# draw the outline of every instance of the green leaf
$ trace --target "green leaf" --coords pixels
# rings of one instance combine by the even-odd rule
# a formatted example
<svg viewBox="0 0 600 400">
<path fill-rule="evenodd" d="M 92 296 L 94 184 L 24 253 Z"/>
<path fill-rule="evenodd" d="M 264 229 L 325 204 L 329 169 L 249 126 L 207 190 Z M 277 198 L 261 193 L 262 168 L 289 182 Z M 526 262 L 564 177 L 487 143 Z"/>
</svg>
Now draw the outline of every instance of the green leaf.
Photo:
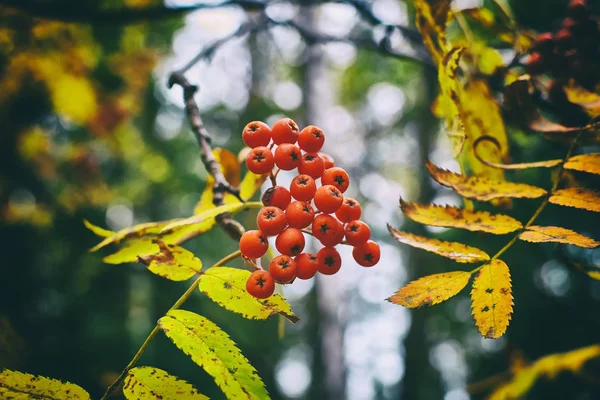
<svg viewBox="0 0 600 400">
<path fill-rule="evenodd" d="M 194 362 L 204 368 L 206 372 L 214 378 L 216 383 L 228 399 L 268 399 L 269 395 L 261 379 L 254 368 L 244 356 L 227 334 L 220 329 L 217 325 L 204 317 L 185 310 L 172 310 L 158 321 L 159 326 L 178 348 L 191 357 Z"/>
<path fill-rule="evenodd" d="M 206 400 L 209 398 L 199 393 L 191 384 L 181 379 L 169 374 L 165 371 L 154 367 L 137 367 L 130 370 L 124 381 L 123 393 L 127 399 L 134 400 L 153 400 L 176 399 L 202 400 Z"/>
<path fill-rule="evenodd" d="M 193 253 L 179 246 L 167 244 L 159 239 L 155 241 L 161 251 L 150 255 L 139 255 L 138 259 L 145 264 L 150 271 L 157 275 L 173 281 L 182 281 L 190 278 L 201 271 L 202 267 L 202 263 L 200 259 L 195 257 Z"/>
<path fill-rule="evenodd" d="M 77 385 L 67 382 L 64 383 L 58 380 L 41 376 L 36 376 L 6 369 L 0 373 L 0 399 L 7 399 L 23 400 L 34 399 L 59 400 L 69 400 L 90 399 L 90 395 L 83 389 Z"/>
<path fill-rule="evenodd" d="M 257 299 L 248 293 L 245 286 L 248 278 L 251 274 L 249 271 L 226 267 L 214 267 L 206 271 L 200 278 L 199 290 L 205 294 L 214 301 L 226 309 L 232 311 L 241 315 L 245 318 L 263 320 L 273 315 L 280 314 L 292 322 L 296 322 L 300 319 L 295 316 L 290 306 L 281 295 L 275 294 L 268 298 L 263 300 Z"/>
<path fill-rule="evenodd" d="M 207 210 L 188 218 L 177 220 L 165 226 L 162 230 L 162 232 L 169 232 L 189 225 L 201 223 L 211 218 L 213 218 L 223 213 L 228 213 L 233 214 L 245 209 L 263 207 L 262 202 L 249 202 L 245 203 L 239 203 L 227 204 Z"/>
</svg>

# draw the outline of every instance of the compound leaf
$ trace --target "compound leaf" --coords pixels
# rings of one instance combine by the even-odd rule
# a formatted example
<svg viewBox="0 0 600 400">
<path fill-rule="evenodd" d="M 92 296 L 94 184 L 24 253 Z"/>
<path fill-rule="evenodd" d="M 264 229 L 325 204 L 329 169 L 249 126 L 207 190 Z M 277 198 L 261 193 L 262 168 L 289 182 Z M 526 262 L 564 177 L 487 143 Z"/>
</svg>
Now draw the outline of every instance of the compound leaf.
<svg viewBox="0 0 600 400">
<path fill-rule="evenodd" d="M 568 188 L 556 191 L 549 199 L 549 202 L 554 204 L 571 207 L 583 209 L 590 211 L 600 212 L 600 192 L 598 191 L 582 188 Z"/>
<path fill-rule="evenodd" d="M 495 234 L 506 234 L 520 229 L 522 225 L 519 221 L 509 216 L 501 214 L 494 214 L 484 211 L 474 211 L 448 206 L 428 205 L 406 202 L 400 199 L 400 205 L 403 212 L 407 217 L 422 224 L 428 225 L 459 228 L 474 231 L 480 231 Z"/>
<path fill-rule="evenodd" d="M 209 398 L 201 394 L 189 383 L 181 379 L 169 374 L 165 371 L 154 367 L 137 367 L 130 370 L 124 381 L 123 393 L 127 399 L 134 400 L 151 400 L 174 399 L 207 400 Z"/>
<path fill-rule="evenodd" d="M 55 379 L 18 372 L 5 369 L 0 373 L 0 398 L 5 399 L 33 400 L 36 399 L 59 400 L 70 399 L 68 400 L 91 399 L 90 395 L 83 389 L 79 386 L 68 382 L 62 382 Z"/>
<path fill-rule="evenodd" d="M 519 237 L 522 240 L 535 243 L 554 242 L 568 244 L 586 248 L 594 248 L 600 246 L 600 242 L 594 240 L 571 230 L 564 228 L 552 226 L 529 226 L 526 231 L 520 234 Z"/>
<path fill-rule="evenodd" d="M 493 180 L 488 178 L 475 176 L 469 177 L 439 168 L 430 161 L 427 161 L 426 166 L 432 178 L 442 185 L 453 189 L 462 196 L 471 199 L 482 201 L 489 201 L 494 199 L 506 197 L 523 198 L 539 198 L 547 193 L 544 189 L 533 186 L 527 184 Z"/>
<path fill-rule="evenodd" d="M 204 317 L 185 310 L 171 310 L 157 322 L 159 326 L 173 343 L 214 378 L 216 383 L 228 399 L 269 399 L 268 393 L 264 384 L 254 368 L 244 356 L 227 334 L 215 324 Z"/>
<path fill-rule="evenodd" d="M 508 266 L 502 260 L 494 260 L 482 267 L 482 268 L 475 277 L 471 293 L 471 299 L 472 313 L 479 331 L 481 335 L 487 338 L 498 338 L 505 333 L 510 321 L 513 308 L 513 299 L 511 291 L 511 280 Z"/>
<path fill-rule="evenodd" d="M 444 301 L 458 294 L 467 284 L 471 275 L 469 272 L 461 271 L 452 271 L 423 277 L 411 282 L 399 290 L 387 300 L 393 303 L 402 305 L 408 308 L 417 308 L 417 307 L 434 305 Z"/>
<path fill-rule="evenodd" d="M 472 263 L 489 260 L 489 255 L 481 250 L 461 243 L 445 241 L 425 237 L 401 231 L 394 228 L 388 224 L 388 229 L 393 238 L 402 243 L 431 252 L 435 253 L 444 257 L 449 258 L 461 263 Z"/>
<path fill-rule="evenodd" d="M 243 270 L 227 267 L 217 267 L 208 269 L 200 278 L 199 290 L 205 294 L 214 301 L 226 309 L 237 313 L 248 319 L 254 319 L 263 320 L 273 315 L 280 314 L 292 322 L 297 322 L 299 318 L 294 315 L 291 307 L 281 295 L 275 294 L 266 299 L 258 299 L 250 295 L 246 289 L 246 282 L 251 274 L 248 270 Z"/>
</svg>

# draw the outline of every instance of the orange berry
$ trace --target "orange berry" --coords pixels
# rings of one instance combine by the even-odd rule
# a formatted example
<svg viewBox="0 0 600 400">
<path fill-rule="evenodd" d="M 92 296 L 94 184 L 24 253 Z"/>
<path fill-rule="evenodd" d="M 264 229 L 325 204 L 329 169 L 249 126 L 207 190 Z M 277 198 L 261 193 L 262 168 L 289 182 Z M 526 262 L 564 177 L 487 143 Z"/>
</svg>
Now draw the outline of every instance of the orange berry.
<svg viewBox="0 0 600 400">
<path fill-rule="evenodd" d="M 297 269 L 296 267 L 296 274 L 297 278 L 304 280 L 310 279 L 315 276 L 316 272 L 318 271 L 318 267 L 319 263 L 316 255 L 309 253 L 302 253 L 295 257 Z"/>
<path fill-rule="evenodd" d="M 280 169 L 288 171 L 288 170 L 292 170 L 298 167 L 300 160 L 302 156 L 300 149 L 296 145 L 287 143 L 283 143 L 275 149 L 274 157 L 275 163 Z"/>
<path fill-rule="evenodd" d="M 325 170 L 326 170 L 335 166 L 334 159 L 328 154 L 320 152 L 319 154 L 318 152 L 319 157 L 324 161 L 324 166 Z"/>
<path fill-rule="evenodd" d="M 323 160 L 319 157 L 317 153 L 305 153 L 301 158 L 298 168 L 299 173 L 308 175 L 316 179 L 322 176 L 325 170 L 324 164 Z"/>
<path fill-rule="evenodd" d="M 336 273 L 340 270 L 342 261 L 340 255 L 336 249 L 332 247 L 325 247 L 318 251 L 317 256 L 318 266 L 318 270 L 321 274 L 328 275 L 332 275 Z"/>
<path fill-rule="evenodd" d="M 304 201 L 308 201 L 312 200 L 315 194 L 316 190 L 316 184 L 313 178 L 308 175 L 297 175 L 292 181 L 290 185 L 290 192 L 293 197 L 297 200 Z"/>
<path fill-rule="evenodd" d="M 247 124 L 244 129 L 242 133 L 242 139 L 247 146 L 251 148 L 255 148 L 261 146 L 267 146 L 271 139 L 271 130 L 267 124 L 263 122 L 259 121 L 254 121 Z"/>
<path fill-rule="evenodd" d="M 254 259 L 262 257 L 266 252 L 269 246 L 268 241 L 266 237 L 261 231 L 257 230 L 250 230 L 245 232 L 240 239 L 239 246 L 241 252 L 244 257 Z"/>
<path fill-rule="evenodd" d="M 375 242 L 370 240 L 366 242 L 353 248 L 353 257 L 358 264 L 365 267 L 370 267 L 378 263 L 380 259 L 380 246 Z"/>
<path fill-rule="evenodd" d="M 311 224 L 315 217 L 315 213 L 313 208 L 309 203 L 302 201 L 294 201 L 289 204 L 285 211 L 287 218 L 288 223 L 290 227 L 300 229 L 304 228 Z"/>
<path fill-rule="evenodd" d="M 305 239 L 302 233 L 299 229 L 293 228 L 287 228 L 277 236 L 275 244 L 278 251 L 282 254 L 290 256 L 295 256 L 301 253 L 305 246 Z"/>
<path fill-rule="evenodd" d="M 289 191 L 285 187 L 279 186 L 275 186 L 267 189 L 261 198 L 262 203 L 266 206 L 273 206 L 285 210 L 291 201 L 291 195 Z"/>
<path fill-rule="evenodd" d="M 276 282 L 283 284 L 289 283 L 293 281 L 296 276 L 297 266 L 295 260 L 286 255 L 281 255 L 272 259 L 269 265 L 269 271 Z"/>
<path fill-rule="evenodd" d="M 273 155 L 271 151 L 267 147 L 261 146 L 252 149 L 247 155 L 246 160 L 247 169 L 256 174 L 266 174 L 272 171 L 275 163 Z"/>
<path fill-rule="evenodd" d="M 323 174 L 321 178 L 322 185 L 332 185 L 336 187 L 343 193 L 346 191 L 349 185 L 350 181 L 348 174 L 344 169 L 338 167 L 334 167 L 326 170 Z"/>
<path fill-rule="evenodd" d="M 359 219 L 361 215 L 361 207 L 358 201 L 352 198 L 348 198 L 344 198 L 342 206 L 335 212 L 336 217 L 342 222 L 344 223 Z"/>
<path fill-rule="evenodd" d="M 332 185 L 322 185 L 316 192 L 314 196 L 314 203 L 318 210 L 324 213 L 334 213 L 342 206 L 343 202 L 343 196 L 339 189 Z"/>
<path fill-rule="evenodd" d="M 293 144 L 296 143 L 299 133 L 299 129 L 296 123 L 292 119 L 288 118 L 284 118 L 274 123 L 271 129 L 271 135 L 274 143 L 278 145 L 285 143 L 289 143 Z"/>
<path fill-rule="evenodd" d="M 312 125 L 303 128 L 298 137 L 298 144 L 300 148 L 306 152 L 318 152 L 322 148 L 325 141 L 325 136 L 321 129 Z"/>
<path fill-rule="evenodd" d="M 265 299 L 271 296 L 274 292 L 275 287 L 274 280 L 270 273 L 264 270 L 255 270 L 249 277 L 246 283 L 246 289 L 248 293 L 255 297 L 259 299 Z"/>
<path fill-rule="evenodd" d="M 369 226 L 363 221 L 356 220 L 348 223 L 345 228 L 344 231 L 347 243 L 352 246 L 357 246 L 362 244 L 366 242 L 370 239 L 370 234 L 371 234 Z"/>
<path fill-rule="evenodd" d="M 315 218 L 312 224 L 311 229 L 313 236 L 326 246 L 333 246 L 341 242 L 343 238 L 343 227 L 339 221 L 338 221 L 332 216 L 328 214 L 318 214 Z"/>
<path fill-rule="evenodd" d="M 267 236 L 274 236 L 279 234 L 286 228 L 287 224 L 287 217 L 285 213 L 280 209 L 276 207 L 270 206 L 269 207 L 265 207 L 260 210 L 257 216 L 257 224 L 259 229 Z"/>
</svg>

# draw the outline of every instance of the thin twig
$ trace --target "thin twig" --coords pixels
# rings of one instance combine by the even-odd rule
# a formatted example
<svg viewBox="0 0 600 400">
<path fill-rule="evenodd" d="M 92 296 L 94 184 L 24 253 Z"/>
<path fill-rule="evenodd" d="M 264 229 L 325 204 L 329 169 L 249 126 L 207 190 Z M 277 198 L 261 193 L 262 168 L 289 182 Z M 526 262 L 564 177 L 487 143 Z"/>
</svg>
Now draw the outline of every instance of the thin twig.
<svg viewBox="0 0 600 400">
<path fill-rule="evenodd" d="M 159 330 L 158 324 L 156 324 L 132 359 L 112 384 L 108 388 L 100 400 L 105 400 L 118 388 L 125 378 L 127 374 L 135 365 L 147 348 L 151 340 L 155 337 Z M 221 266 L 241 256 L 241 252 L 238 250 L 226 256 L 207 269 L 199 273 L 198 276 L 192 284 L 173 305 L 167 312 L 177 309 L 186 302 L 199 285 L 202 275 L 210 268 Z"/>
</svg>

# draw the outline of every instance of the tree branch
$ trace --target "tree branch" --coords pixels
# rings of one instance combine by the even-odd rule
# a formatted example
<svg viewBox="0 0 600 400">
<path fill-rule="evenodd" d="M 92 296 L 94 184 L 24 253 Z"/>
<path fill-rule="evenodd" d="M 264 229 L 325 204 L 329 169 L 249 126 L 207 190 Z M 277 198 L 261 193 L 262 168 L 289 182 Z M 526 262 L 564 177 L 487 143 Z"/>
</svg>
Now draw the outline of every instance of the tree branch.
<svg viewBox="0 0 600 400">
<path fill-rule="evenodd" d="M 224 204 L 224 197 L 226 192 L 235 195 L 240 201 L 244 201 L 240 196 L 239 190 L 231 186 L 222 172 L 219 164 L 213 155 L 210 136 L 204 125 L 200 115 L 199 109 L 194 97 L 198 89 L 197 85 L 192 85 L 181 72 L 173 72 L 169 78 L 168 84 L 170 88 L 177 84 L 183 88 L 183 95 L 187 116 L 196 139 L 200 147 L 201 153 L 201 159 L 208 172 L 212 175 L 215 181 L 213 188 L 213 205 L 219 206 Z M 236 221 L 232 219 L 230 213 L 223 213 L 216 217 L 217 221 L 230 237 L 238 242 L 244 231 L 243 226 Z"/>
</svg>

